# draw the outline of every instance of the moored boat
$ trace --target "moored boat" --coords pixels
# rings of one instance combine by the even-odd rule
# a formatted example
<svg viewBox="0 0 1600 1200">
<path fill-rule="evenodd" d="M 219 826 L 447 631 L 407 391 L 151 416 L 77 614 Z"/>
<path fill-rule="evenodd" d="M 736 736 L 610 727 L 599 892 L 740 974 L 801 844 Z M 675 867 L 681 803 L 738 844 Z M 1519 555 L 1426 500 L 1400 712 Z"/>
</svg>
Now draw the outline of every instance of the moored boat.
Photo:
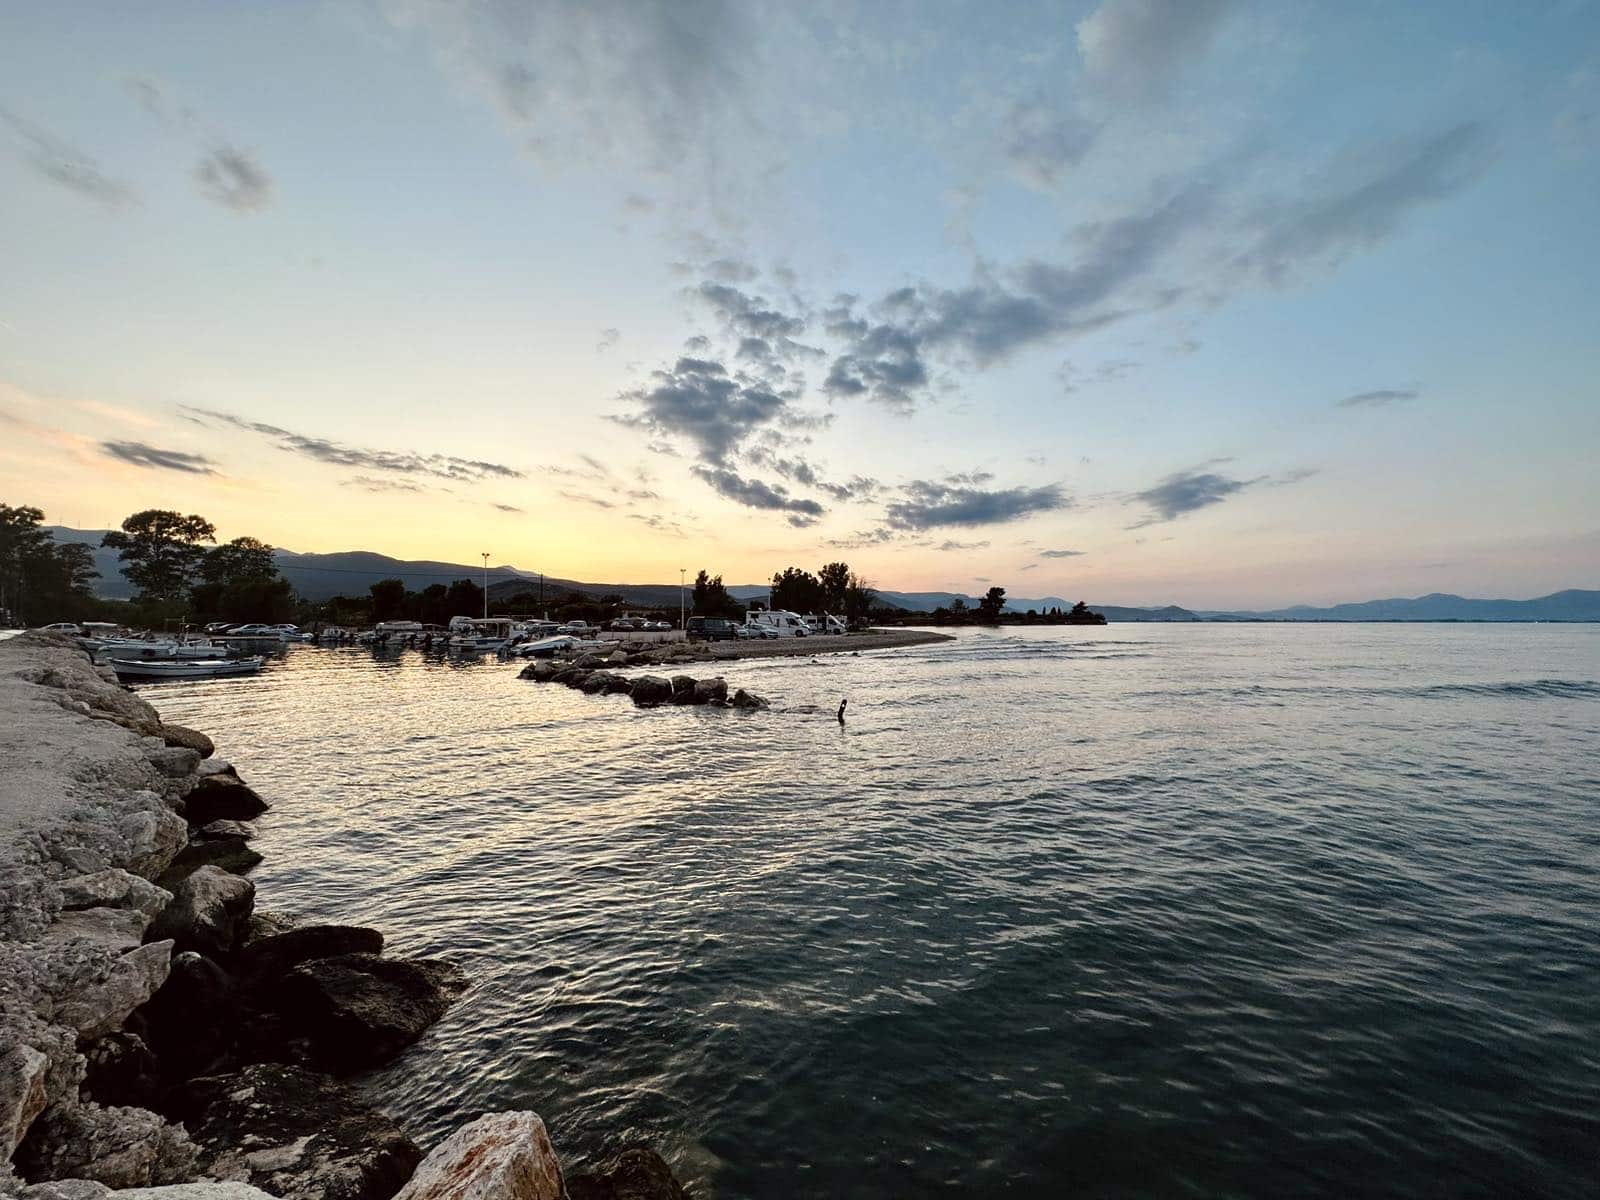
<svg viewBox="0 0 1600 1200">
<path fill-rule="evenodd" d="M 121 681 L 150 681 L 168 679 L 197 679 L 245 675 L 259 672 L 265 660 L 260 655 L 245 658 L 213 660 L 139 659 L 112 658 L 110 664 Z"/>
</svg>

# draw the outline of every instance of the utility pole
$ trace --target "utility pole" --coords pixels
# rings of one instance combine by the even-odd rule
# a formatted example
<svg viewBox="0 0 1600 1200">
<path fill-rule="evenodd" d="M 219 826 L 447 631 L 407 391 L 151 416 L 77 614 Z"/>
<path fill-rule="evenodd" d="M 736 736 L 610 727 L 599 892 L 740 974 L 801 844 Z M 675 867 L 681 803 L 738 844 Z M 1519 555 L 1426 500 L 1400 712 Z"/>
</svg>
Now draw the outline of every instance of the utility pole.
<svg viewBox="0 0 1600 1200">
<path fill-rule="evenodd" d="M 486 621 L 488 617 L 488 563 L 490 556 L 490 552 L 482 552 L 481 556 L 483 560 L 483 617 Z"/>
<path fill-rule="evenodd" d="M 686 574 L 686 568 L 680 568 L 680 631 L 686 630 L 685 576 Z"/>
</svg>

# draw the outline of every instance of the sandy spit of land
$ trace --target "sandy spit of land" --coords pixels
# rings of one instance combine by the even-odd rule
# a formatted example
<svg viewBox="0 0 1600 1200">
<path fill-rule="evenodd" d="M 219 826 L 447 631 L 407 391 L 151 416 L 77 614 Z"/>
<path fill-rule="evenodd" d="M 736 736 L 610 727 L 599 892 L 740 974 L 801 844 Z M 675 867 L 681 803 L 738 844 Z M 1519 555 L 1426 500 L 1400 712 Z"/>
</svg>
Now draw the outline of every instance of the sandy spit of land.
<svg viewBox="0 0 1600 1200">
<path fill-rule="evenodd" d="M 922 630 L 884 630 L 874 629 L 859 633 L 764 640 L 745 640 L 709 643 L 714 659 L 724 660 L 787 656 L 810 656 L 913 646 L 953 640 L 951 635 Z"/>
</svg>

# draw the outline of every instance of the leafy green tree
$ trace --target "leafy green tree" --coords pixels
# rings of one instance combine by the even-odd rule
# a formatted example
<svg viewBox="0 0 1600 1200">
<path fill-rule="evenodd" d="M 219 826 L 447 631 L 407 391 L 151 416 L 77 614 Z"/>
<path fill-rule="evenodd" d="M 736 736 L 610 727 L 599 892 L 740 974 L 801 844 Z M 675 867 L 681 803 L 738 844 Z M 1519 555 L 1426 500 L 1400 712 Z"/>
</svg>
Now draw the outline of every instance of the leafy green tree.
<svg viewBox="0 0 1600 1200">
<path fill-rule="evenodd" d="M 771 588 L 771 607 L 776 610 L 787 610 L 798 613 L 810 613 L 820 611 L 824 606 L 824 590 L 817 577 L 799 568 L 790 567 L 773 576 Z"/>
<path fill-rule="evenodd" d="M 989 624 L 998 624 L 1005 602 L 1005 588 L 996 586 L 991 586 L 984 597 L 979 603 L 976 613 L 977 619 L 981 622 Z"/>
<path fill-rule="evenodd" d="M 460 616 L 481 617 L 483 610 L 483 590 L 478 584 L 468 579 L 461 579 L 450 583 L 444 604 L 449 617 Z"/>
<path fill-rule="evenodd" d="M 848 577 L 840 611 L 849 623 L 853 625 L 866 622 L 877 598 L 876 592 L 864 579 L 852 573 Z"/>
<path fill-rule="evenodd" d="M 407 590 L 403 580 L 391 578 L 374 583 L 369 589 L 372 599 L 371 618 L 374 623 L 397 619 L 404 613 L 406 606 Z"/>
<path fill-rule="evenodd" d="M 130 516 L 122 522 L 121 530 L 109 532 L 102 538 L 102 546 L 118 549 L 124 573 L 139 590 L 141 599 L 174 602 L 183 597 L 206 555 L 202 543 L 215 541 L 215 527 L 203 518 L 193 514 L 186 516 L 171 510 L 146 510 Z"/>
<path fill-rule="evenodd" d="M 836 614 L 843 613 L 846 608 L 847 596 L 852 583 L 853 577 L 847 564 L 843 562 L 832 562 L 821 567 L 817 575 L 822 592 L 825 611 Z"/>
<path fill-rule="evenodd" d="M 450 615 L 448 597 L 448 588 L 444 584 L 436 583 L 426 586 L 419 595 L 419 601 L 417 619 L 422 622 L 430 624 L 446 624 Z"/>
<path fill-rule="evenodd" d="M 49 532 L 41 527 L 44 516 L 43 510 L 29 506 L 14 507 L 0 503 L 0 611 L 10 612 L 17 621 L 26 621 L 31 615 L 31 594 L 40 562 L 52 550 L 53 540 Z"/>
<path fill-rule="evenodd" d="M 278 576 L 274 548 L 258 539 L 246 536 L 234 539 L 207 552 L 199 568 L 200 578 L 206 582 L 227 585 L 248 580 L 270 580 Z"/>
<path fill-rule="evenodd" d="M 737 619 L 743 614 L 742 606 L 728 594 L 721 575 L 711 576 L 703 569 L 697 573 L 691 597 L 690 614 L 697 616 Z"/>
</svg>

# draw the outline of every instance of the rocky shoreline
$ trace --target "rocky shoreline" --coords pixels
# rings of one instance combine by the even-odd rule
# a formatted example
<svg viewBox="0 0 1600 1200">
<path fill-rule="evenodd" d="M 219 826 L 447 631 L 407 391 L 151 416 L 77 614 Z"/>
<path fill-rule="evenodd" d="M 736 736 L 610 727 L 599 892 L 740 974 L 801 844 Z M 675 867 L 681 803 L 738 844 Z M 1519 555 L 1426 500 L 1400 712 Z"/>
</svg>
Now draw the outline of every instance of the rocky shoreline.
<svg viewBox="0 0 1600 1200">
<path fill-rule="evenodd" d="M 198 732 L 169 724 L 64 639 L 30 634 L 0 642 L 0 1066 L 0 1195 L 42 1200 L 283 1197 L 292 1200 L 415 1200 L 467 1196 L 490 1200 L 666 1200 L 685 1196 L 666 1164 L 646 1146 L 624 1146 L 596 1171 L 565 1177 L 539 1117 L 529 1112 L 488 1113 L 466 1124 L 427 1155 L 387 1116 L 362 1102 L 347 1080 L 395 1059 L 446 1013 L 471 982 L 449 961 L 386 957 L 380 930 L 336 924 L 294 925 L 256 906 L 252 821 L 269 807 Z"/>
</svg>

